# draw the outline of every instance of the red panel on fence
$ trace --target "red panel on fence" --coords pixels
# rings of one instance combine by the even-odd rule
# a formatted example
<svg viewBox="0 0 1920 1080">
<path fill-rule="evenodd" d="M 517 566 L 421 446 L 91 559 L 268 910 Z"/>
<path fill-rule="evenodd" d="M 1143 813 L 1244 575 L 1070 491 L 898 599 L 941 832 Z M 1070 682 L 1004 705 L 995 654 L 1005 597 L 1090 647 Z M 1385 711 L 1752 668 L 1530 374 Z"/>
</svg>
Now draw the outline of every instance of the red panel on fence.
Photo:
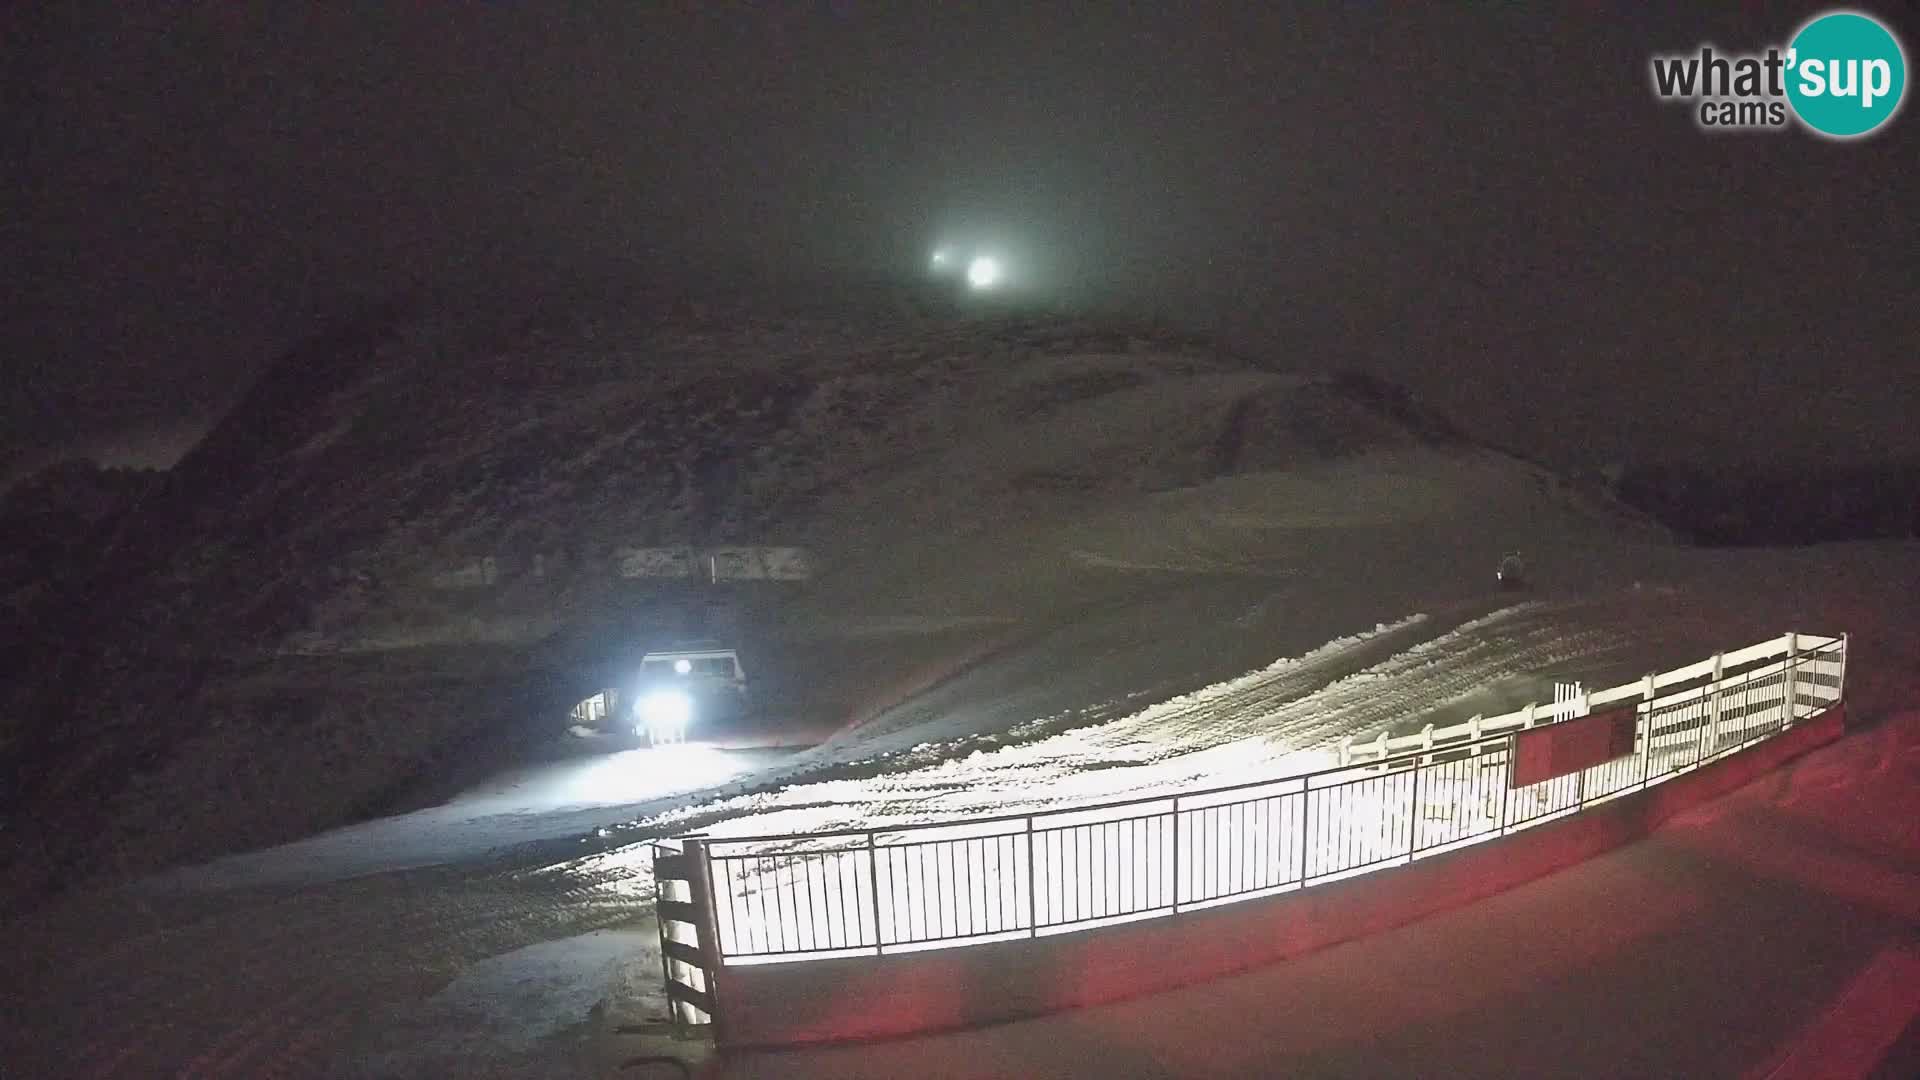
<svg viewBox="0 0 1920 1080">
<path fill-rule="evenodd" d="M 1633 753 L 1636 727 L 1636 708 L 1631 705 L 1521 732 L 1516 736 L 1511 787 L 1521 787 L 1577 772 Z"/>
</svg>

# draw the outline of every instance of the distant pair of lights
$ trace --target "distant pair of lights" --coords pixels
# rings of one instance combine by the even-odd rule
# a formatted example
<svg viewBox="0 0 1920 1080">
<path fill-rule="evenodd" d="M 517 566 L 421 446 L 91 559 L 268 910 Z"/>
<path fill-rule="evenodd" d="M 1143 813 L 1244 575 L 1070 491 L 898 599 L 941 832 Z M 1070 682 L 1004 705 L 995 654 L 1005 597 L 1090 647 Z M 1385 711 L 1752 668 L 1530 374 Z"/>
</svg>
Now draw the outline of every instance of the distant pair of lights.
<svg viewBox="0 0 1920 1080">
<path fill-rule="evenodd" d="M 1001 282 L 1003 271 L 998 260 L 990 256 L 974 256 L 966 265 L 965 275 L 969 286 L 977 290 L 991 289 Z M 948 249 L 935 250 L 931 257 L 931 265 L 937 271 L 950 270 L 956 263 L 956 256 Z"/>
</svg>

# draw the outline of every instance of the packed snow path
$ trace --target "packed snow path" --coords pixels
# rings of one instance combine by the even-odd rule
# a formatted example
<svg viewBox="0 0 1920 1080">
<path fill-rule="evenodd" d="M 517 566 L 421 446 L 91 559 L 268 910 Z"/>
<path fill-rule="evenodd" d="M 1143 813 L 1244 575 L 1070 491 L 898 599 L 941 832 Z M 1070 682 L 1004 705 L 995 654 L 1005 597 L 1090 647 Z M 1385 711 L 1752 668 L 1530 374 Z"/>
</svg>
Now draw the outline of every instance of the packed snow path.
<svg viewBox="0 0 1920 1080">
<path fill-rule="evenodd" d="M 693 804 L 641 824 L 648 831 L 700 829 L 716 836 L 813 831 L 1031 811 L 1256 780 L 1329 763 L 1329 750 L 1343 736 L 1405 726 L 1453 706 L 1457 713 L 1489 688 L 1518 681 L 1539 692 L 1542 672 L 1620 667 L 1635 646 L 1604 608 L 1533 603 L 1500 608 L 1478 617 L 1415 615 L 1193 693 L 1091 723 L 1071 717 L 1036 720 L 1004 733 L 922 743 L 904 754 L 864 760 L 845 750 L 825 777 L 707 804 Z"/>
</svg>

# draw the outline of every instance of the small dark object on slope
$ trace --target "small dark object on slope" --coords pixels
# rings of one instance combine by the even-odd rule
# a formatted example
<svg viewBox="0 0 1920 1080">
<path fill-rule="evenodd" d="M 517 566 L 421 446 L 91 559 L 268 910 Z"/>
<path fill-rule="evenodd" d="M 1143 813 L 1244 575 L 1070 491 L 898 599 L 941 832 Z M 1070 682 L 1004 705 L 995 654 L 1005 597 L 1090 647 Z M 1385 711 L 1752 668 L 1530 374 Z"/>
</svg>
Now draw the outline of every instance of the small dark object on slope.
<svg viewBox="0 0 1920 1080">
<path fill-rule="evenodd" d="M 1530 585 L 1527 579 L 1524 561 L 1518 552 L 1510 552 L 1503 556 L 1496 573 L 1499 586 L 1503 591 L 1518 591 L 1530 589 Z"/>
</svg>

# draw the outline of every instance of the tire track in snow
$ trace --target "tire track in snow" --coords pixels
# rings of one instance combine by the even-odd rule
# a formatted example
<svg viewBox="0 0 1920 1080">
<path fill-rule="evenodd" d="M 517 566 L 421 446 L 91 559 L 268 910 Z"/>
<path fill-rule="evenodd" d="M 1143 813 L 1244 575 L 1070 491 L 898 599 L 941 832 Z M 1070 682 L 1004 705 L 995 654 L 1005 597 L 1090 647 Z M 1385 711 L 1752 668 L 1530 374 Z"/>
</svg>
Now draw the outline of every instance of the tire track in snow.
<svg viewBox="0 0 1920 1080">
<path fill-rule="evenodd" d="M 1327 747 L 1344 734 L 1372 732 L 1474 692 L 1491 682 L 1607 650 L 1617 639 L 1602 629 L 1568 631 L 1549 615 L 1526 609 L 1509 609 L 1473 622 L 1304 694 L 1290 696 L 1259 683 L 1168 717 L 1149 709 L 1089 733 L 1084 747 L 1071 747 L 1059 764 L 1068 772 L 1091 763 L 1144 766 L 1150 770 L 1140 783 L 1117 784 L 1101 797 L 1114 798 L 1179 787 L 1195 787 L 1280 774 L 1286 753 Z M 1206 754 L 1215 749 L 1255 751 L 1258 756 L 1238 764 L 1241 775 L 1223 778 L 1209 772 L 1220 756 Z M 1126 769 L 1114 768 L 1113 779 L 1124 782 Z M 1203 767 L 1180 769 L 1188 760 Z"/>
<path fill-rule="evenodd" d="M 1088 731 L 1139 721 L 1142 716 L 1170 717 L 1228 708 L 1241 711 L 1250 695 L 1271 696 L 1277 701 L 1299 696 L 1338 678 L 1344 671 L 1364 669 L 1367 658 L 1390 655 L 1396 650 L 1452 626 L 1466 618 L 1462 613 L 1440 620 L 1419 613 L 1369 631 L 1337 639 L 1298 657 L 1278 660 L 1259 671 L 1178 696 L 1121 717 L 1091 722 L 1061 724 L 1049 717 L 1015 726 L 1007 736 L 968 736 L 942 743 L 924 743 L 909 751 L 832 766 L 796 776 L 783 790 L 805 790 L 810 796 L 796 801 L 800 808 L 831 807 L 847 799 L 835 792 L 845 786 L 857 793 L 861 785 L 885 785 L 889 776 L 910 775 L 964 755 L 1010 750 Z M 768 797 L 763 793 L 732 797 L 680 809 L 637 823 L 646 834 L 663 835 L 716 825 L 751 812 L 750 808 Z"/>
<path fill-rule="evenodd" d="M 1371 735 L 1507 679 L 1607 656 L 1627 647 L 1629 639 L 1591 609 L 1534 602 L 1481 613 L 1461 612 L 1446 620 L 1413 619 L 1114 719 L 1028 741 L 979 749 L 972 739 L 923 749 L 954 756 L 907 770 L 811 783 L 734 798 L 641 824 L 646 831 L 674 832 L 695 822 L 718 836 L 850 827 L 1043 810 L 1283 775 L 1313 762 L 1293 755 L 1328 748 L 1345 734 Z"/>
</svg>

